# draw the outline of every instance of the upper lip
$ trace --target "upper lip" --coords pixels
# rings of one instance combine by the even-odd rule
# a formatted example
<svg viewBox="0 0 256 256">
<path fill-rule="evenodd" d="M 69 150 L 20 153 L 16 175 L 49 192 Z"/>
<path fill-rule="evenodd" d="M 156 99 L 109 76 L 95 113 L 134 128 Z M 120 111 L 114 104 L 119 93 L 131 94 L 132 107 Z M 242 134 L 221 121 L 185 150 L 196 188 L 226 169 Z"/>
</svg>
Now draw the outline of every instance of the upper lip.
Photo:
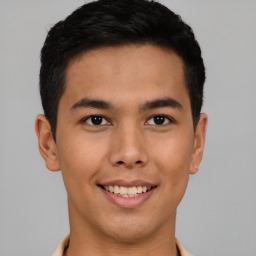
<svg viewBox="0 0 256 256">
<path fill-rule="evenodd" d="M 104 186 L 113 186 L 115 185 L 127 187 L 141 186 L 145 186 L 150 187 L 156 186 L 156 185 L 146 181 L 140 180 L 132 180 L 130 181 L 118 179 L 119 180 L 113 180 L 98 184 Z"/>
</svg>

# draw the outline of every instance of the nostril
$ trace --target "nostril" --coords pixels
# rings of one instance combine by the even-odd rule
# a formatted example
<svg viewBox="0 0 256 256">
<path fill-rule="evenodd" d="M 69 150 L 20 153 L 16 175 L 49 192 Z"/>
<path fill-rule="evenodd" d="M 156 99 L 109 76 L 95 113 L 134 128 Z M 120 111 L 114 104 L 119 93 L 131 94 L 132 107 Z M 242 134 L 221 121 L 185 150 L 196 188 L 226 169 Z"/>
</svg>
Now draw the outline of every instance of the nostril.
<svg viewBox="0 0 256 256">
<path fill-rule="evenodd" d="M 123 161 L 118 161 L 117 164 L 120 165 L 125 164 L 125 162 Z M 140 164 L 144 163 L 140 160 L 139 160 L 134 163 L 136 164 Z"/>
</svg>

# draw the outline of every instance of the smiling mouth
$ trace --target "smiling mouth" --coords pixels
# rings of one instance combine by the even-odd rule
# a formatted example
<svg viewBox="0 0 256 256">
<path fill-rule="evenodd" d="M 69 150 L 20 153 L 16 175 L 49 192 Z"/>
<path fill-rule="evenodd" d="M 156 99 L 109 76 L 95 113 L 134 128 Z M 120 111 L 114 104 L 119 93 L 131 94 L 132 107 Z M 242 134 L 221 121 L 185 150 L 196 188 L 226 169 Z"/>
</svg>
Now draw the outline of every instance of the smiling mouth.
<svg viewBox="0 0 256 256">
<path fill-rule="evenodd" d="M 136 186 L 128 187 L 116 185 L 108 185 L 102 186 L 104 185 L 98 185 L 98 186 L 107 191 L 118 196 L 126 198 L 137 197 L 143 194 L 148 192 L 153 189 L 157 187 L 155 186 L 150 187 L 144 186 Z"/>
</svg>

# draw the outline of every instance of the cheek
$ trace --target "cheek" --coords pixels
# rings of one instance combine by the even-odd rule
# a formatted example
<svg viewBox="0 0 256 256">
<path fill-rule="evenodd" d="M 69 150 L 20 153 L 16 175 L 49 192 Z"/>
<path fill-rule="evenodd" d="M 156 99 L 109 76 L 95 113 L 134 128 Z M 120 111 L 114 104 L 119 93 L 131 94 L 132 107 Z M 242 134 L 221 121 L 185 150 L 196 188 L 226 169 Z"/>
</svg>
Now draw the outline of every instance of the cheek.
<svg viewBox="0 0 256 256">
<path fill-rule="evenodd" d="M 161 166 L 161 170 L 164 170 L 168 172 L 174 171 L 181 172 L 185 171 L 189 172 L 189 167 L 192 157 L 194 140 L 193 139 L 193 134 L 189 134 L 180 133 L 182 134 L 174 133 L 168 136 L 161 138 L 157 138 L 151 141 L 151 146 L 149 147 L 151 150 L 151 155 L 157 165 Z"/>
<path fill-rule="evenodd" d="M 63 176 L 64 181 L 67 189 L 73 187 L 78 187 L 81 189 L 90 185 L 94 185 L 94 177 L 100 169 L 104 163 L 104 159 L 106 154 L 106 143 L 100 143 L 100 139 L 96 139 L 92 137 L 87 136 L 83 133 L 79 136 L 72 135 L 68 136 L 62 136 L 62 139 L 58 141 L 57 147 L 58 157 Z"/>
<path fill-rule="evenodd" d="M 151 151 L 151 155 L 155 166 L 157 168 L 158 172 L 161 177 L 163 187 L 167 191 L 164 194 L 168 196 L 168 194 L 173 193 L 177 195 L 177 201 L 181 200 L 187 186 L 188 181 L 189 177 L 190 164 L 192 159 L 193 145 L 193 134 L 189 133 L 183 133 L 180 135 L 177 133 L 171 135 L 164 140 L 158 140 L 158 143 L 155 143 L 155 148 Z M 168 199 L 172 200 L 171 197 Z"/>
</svg>

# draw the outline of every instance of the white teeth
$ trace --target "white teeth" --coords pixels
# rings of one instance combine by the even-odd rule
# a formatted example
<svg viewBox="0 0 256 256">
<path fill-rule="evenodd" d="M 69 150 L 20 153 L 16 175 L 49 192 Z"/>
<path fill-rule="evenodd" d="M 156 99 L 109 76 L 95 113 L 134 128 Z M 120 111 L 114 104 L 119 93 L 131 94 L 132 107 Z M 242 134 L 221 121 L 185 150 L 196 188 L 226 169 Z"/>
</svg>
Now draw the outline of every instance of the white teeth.
<svg viewBox="0 0 256 256">
<path fill-rule="evenodd" d="M 131 195 L 129 196 L 133 195 L 133 197 L 136 193 L 137 195 L 137 188 L 135 187 L 129 187 L 128 190 L 128 195 Z"/>
<path fill-rule="evenodd" d="M 105 189 L 110 192 L 123 197 L 135 197 L 142 193 L 144 193 L 151 189 L 151 187 L 143 186 L 131 187 L 127 187 L 115 185 L 114 186 L 110 185 L 111 186 L 104 186 Z"/>
<path fill-rule="evenodd" d="M 120 186 L 120 188 L 119 193 L 123 195 L 127 195 L 128 189 L 127 187 Z"/>
<path fill-rule="evenodd" d="M 138 186 L 137 189 L 137 193 L 142 193 L 143 192 L 143 188 L 140 186 Z"/>
<path fill-rule="evenodd" d="M 120 192 L 119 186 L 115 185 L 114 188 L 114 192 L 115 194 L 119 194 Z"/>
</svg>

